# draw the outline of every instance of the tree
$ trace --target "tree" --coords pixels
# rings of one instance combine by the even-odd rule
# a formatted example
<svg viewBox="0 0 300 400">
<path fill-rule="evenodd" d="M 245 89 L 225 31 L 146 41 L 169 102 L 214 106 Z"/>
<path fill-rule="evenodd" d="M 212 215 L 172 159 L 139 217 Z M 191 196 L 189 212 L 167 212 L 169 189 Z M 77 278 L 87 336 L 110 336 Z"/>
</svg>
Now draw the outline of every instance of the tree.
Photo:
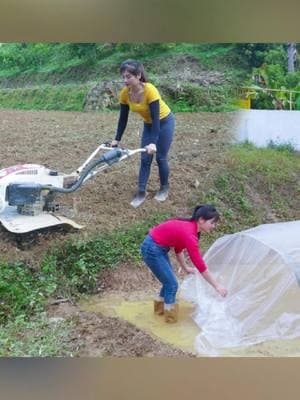
<svg viewBox="0 0 300 400">
<path fill-rule="evenodd" d="M 294 72 L 295 70 L 295 65 L 297 57 L 296 43 L 288 43 L 288 48 L 287 52 L 288 56 L 288 73 Z"/>
</svg>

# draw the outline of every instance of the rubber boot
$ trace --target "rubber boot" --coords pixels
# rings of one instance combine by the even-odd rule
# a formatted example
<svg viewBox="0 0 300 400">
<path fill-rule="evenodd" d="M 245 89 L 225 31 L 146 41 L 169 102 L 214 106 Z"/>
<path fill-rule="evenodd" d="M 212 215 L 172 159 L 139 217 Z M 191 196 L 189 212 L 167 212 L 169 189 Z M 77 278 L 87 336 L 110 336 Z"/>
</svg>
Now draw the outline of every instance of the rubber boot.
<svg viewBox="0 0 300 400">
<path fill-rule="evenodd" d="M 155 300 L 154 301 L 154 314 L 159 315 L 163 315 L 164 313 L 164 303 L 163 301 Z"/>
<path fill-rule="evenodd" d="M 176 323 L 178 320 L 178 312 L 179 308 L 177 303 L 175 304 L 174 304 L 170 310 L 164 310 L 165 320 L 166 323 Z"/>
</svg>

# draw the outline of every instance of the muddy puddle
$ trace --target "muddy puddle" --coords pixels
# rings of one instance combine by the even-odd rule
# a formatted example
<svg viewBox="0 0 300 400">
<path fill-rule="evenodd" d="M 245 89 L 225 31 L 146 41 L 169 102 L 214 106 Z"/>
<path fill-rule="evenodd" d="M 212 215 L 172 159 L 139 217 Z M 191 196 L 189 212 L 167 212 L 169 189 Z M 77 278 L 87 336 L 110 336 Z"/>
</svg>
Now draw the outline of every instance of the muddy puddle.
<svg viewBox="0 0 300 400">
<path fill-rule="evenodd" d="M 154 339 L 158 339 L 179 349 L 196 354 L 194 346 L 194 339 L 199 331 L 198 327 L 192 320 L 191 315 L 193 308 L 191 304 L 184 302 L 180 302 L 180 312 L 179 317 L 180 323 L 174 324 L 165 324 L 163 316 L 154 315 L 153 310 L 153 299 L 150 295 L 142 296 L 139 294 L 126 299 L 122 299 L 116 294 L 109 294 L 105 298 L 93 297 L 81 302 L 80 307 L 85 311 L 100 313 L 106 316 L 113 317 L 117 317 L 125 320 L 133 324 L 140 329 L 151 335 Z"/>
<path fill-rule="evenodd" d="M 194 309 L 193 305 L 185 301 L 180 301 L 179 320 L 177 324 L 166 324 L 162 316 L 153 315 L 153 299 L 151 294 L 136 292 L 126 296 L 126 298 L 122 298 L 118 293 L 108 293 L 104 297 L 92 296 L 81 301 L 79 306 L 82 310 L 101 314 L 108 317 L 116 317 L 131 323 L 151 336 L 175 347 L 181 350 L 190 352 L 198 356 L 210 356 L 207 354 L 198 354 L 194 345 L 195 339 L 200 331 L 199 327 L 194 323 L 192 316 Z M 300 357 L 300 338 L 292 340 L 282 340 L 270 341 L 247 347 L 222 350 L 218 355 L 222 357 Z"/>
</svg>

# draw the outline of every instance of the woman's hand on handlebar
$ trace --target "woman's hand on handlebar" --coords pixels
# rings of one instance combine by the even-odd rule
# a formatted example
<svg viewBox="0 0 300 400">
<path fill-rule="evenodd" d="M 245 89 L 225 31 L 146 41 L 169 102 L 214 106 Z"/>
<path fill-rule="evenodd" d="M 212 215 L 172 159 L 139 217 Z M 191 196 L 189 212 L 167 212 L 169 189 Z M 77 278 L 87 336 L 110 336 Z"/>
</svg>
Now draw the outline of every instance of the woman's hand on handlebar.
<svg viewBox="0 0 300 400">
<path fill-rule="evenodd" d="M 110 147 L 118 147 L 119 143 L 119 141 L 117 140 L 112 140 L 110 145 L 112 146 Z"/>
<path fill-rule="evenodd" d="M 154 154 L 157 150 L 156 145 L 152 143 L 146 146 L 145 147 L 146 150 L 148 154 Z"/>
</svg>

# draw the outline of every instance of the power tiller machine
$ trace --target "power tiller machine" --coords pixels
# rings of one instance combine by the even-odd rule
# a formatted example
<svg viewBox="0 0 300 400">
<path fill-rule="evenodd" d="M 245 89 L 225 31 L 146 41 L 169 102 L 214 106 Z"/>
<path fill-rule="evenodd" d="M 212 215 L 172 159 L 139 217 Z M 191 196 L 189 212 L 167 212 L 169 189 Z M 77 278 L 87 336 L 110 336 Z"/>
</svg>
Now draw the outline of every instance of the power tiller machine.
<svg viewBox="0 0 300 400">
<path fill-rule="evenodd" d="M 33 164 L 21 164 L 6 168 L 0 170 L 0 222 L 6 230 L 15 234 L 23 234 L 59 225 L 68 225 L 79 230 L 83 227 L 70 219 L 59 214 L 60 207 L 59 203 L 55 202 L 55 196 L 59 193 L 68 193 L 75 192 L 86 182 L 100 172 L 105 170 L 113 164 L 118 163 L 138 153 L 146 151 L 142 148 L 132 150 L 125 148 L 112 148 L 108 142 L 100 145 L 76 171 L 69 174 L 65 174 L 41 165 Z"/>
</svg>

